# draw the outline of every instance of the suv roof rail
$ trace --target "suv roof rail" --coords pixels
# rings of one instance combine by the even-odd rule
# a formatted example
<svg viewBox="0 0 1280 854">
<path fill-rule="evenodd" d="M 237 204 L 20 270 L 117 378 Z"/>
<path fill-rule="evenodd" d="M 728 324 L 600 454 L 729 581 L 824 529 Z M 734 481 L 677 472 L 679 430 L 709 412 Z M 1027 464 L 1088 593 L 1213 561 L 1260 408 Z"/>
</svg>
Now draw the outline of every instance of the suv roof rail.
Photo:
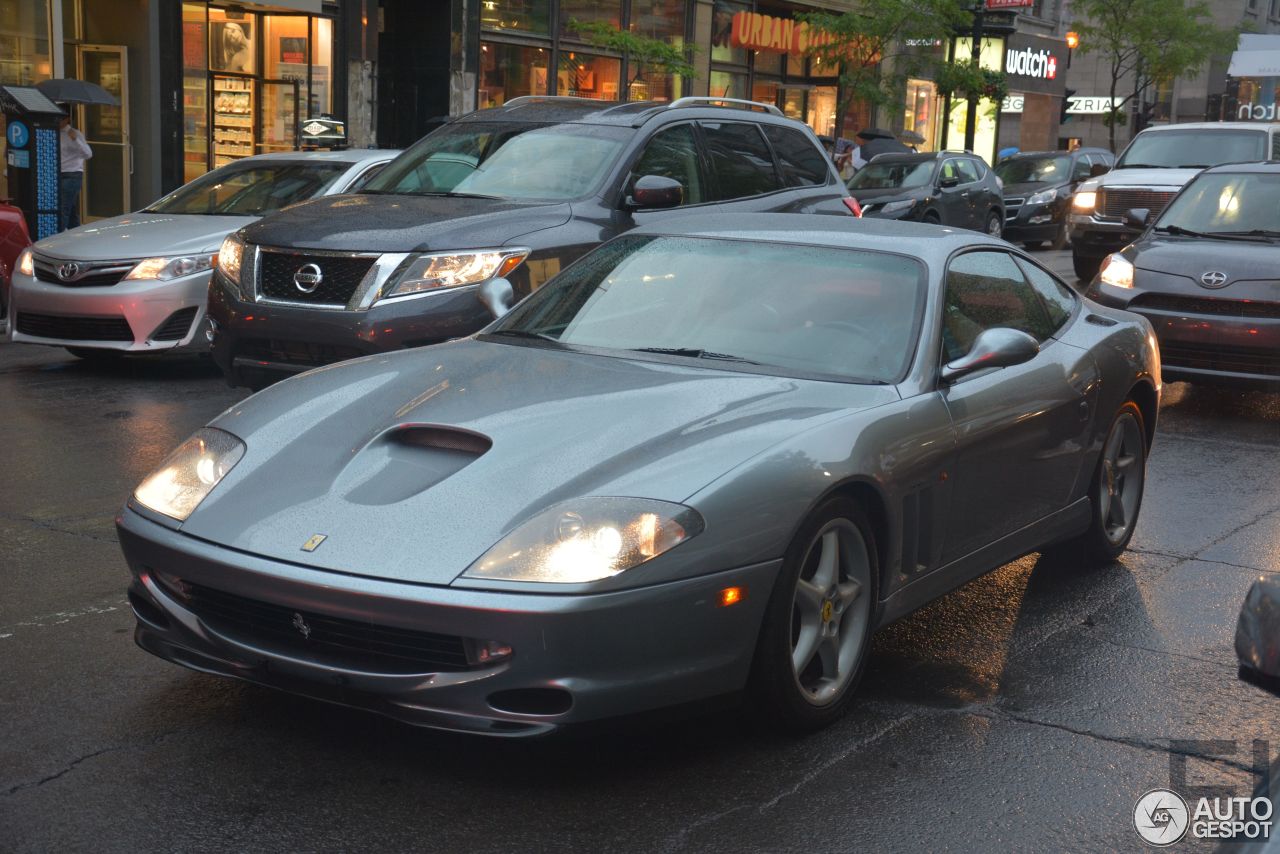
<svg viewBox="0 0 1280 854">
<path fill-rule="evenodd" d="M 710 96 L 684 96 L 667 104 L 666 109 L 674 109 L 695 106 L 721 106 L 767 113 L 778 116 L 784 116 L 783 112 L 775 105 L 742 99 Z"/>
<path fill-rule="evenodd" d="M 502 107 L 534 103 L 581 103 L 610 104 L 610 102 L 592 98 L 578 96 L 522 95 L 503 101 Z"/>
</svg>

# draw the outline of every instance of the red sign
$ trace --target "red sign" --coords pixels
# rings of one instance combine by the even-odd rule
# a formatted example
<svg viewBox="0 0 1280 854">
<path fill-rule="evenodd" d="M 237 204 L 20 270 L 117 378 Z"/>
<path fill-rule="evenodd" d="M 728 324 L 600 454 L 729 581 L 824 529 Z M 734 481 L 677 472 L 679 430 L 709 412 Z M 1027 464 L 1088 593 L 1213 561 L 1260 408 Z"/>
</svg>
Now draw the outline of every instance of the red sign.
<svg viewBox="0 0 1280 854">
<path fill-rule="evenodd" d="M 1034 0 L 986 0 L 985 7 L 988 9 L 1004 9 L 1011 8 L 1030 7 L 1034 6 Z"/>
<path fill-rule="evenodd" d="M 813 31 L 805 23 L 751 12 L 739 12 L 733 16 L 730 42 L 731 46 L 804 56 L 810 48 L 832 40 L 830 36 Z"/>
</svg>

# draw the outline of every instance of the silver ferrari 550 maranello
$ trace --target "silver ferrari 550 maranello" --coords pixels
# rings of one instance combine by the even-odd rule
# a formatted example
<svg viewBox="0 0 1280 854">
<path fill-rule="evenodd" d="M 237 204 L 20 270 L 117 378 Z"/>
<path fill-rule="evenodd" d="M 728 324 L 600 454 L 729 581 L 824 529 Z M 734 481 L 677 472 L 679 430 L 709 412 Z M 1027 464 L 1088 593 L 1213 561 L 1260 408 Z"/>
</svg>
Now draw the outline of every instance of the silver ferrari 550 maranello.
<svg viewBox="0 0 1280 854">
<path fill-rule="evenodd" d="M 1137 520 L 1161 388 L 1157 343 L 1146 319 L 1085 301 L 1013 246 L 963 230 L 830 216 L 688 213 L 669 217 L 600 246 L 512 309 L 505 280 L 489 279 L 475 293 L 501 317 L 478 334 L 450 343 L 358 359 L 296 376 L 231 408 L 185 442 L 137 488 L 118 520 L 141 647 L 169 661 L 439 728 L 509 736 L 539 734 L 568 724 L 733 694 L 781 725 L 801 729 L 825 725 L 847 708 L 864 667 L 872 631 L 1021 555 L 1054 546 L 1079 562 L 1111 560 L 1125 550 Z"/>
</svg>

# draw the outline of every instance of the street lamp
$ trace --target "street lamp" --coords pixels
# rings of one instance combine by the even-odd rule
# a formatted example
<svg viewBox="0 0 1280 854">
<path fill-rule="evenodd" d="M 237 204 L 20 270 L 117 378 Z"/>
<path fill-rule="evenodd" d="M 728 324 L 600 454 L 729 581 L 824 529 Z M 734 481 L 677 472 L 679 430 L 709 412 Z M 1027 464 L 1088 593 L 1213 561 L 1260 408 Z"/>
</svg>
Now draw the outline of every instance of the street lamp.
<svg viewBox="0 0 1280 854">
<path fill-rule="evenodd" d="M 1065 40 L 1068 50 L 1067 61 L 1066 65 L 1068 69 L 1071 67 L 1071 60 L 1073 51 L 1079 47 L 1080 41 L 1079 34 L 1073 30 L 1066 33 Z"/>
</svg>

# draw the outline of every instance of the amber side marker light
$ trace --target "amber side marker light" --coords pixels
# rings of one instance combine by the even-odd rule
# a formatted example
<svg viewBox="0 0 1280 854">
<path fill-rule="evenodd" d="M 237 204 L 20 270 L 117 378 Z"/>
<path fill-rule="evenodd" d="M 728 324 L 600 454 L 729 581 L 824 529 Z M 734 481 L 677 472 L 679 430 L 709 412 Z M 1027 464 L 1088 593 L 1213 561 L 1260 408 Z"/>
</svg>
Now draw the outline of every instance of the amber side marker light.
<svg viewBox="0 0 1280 854">
<path fill-rule="evenodd" d="M 721 607 L 728 607 L 739 603 L 744 599 L 746 593 L 745 588 L 737 587 L 728 587 L 721 590 L 718 599 L 718 605 Z"/>
</svg>

